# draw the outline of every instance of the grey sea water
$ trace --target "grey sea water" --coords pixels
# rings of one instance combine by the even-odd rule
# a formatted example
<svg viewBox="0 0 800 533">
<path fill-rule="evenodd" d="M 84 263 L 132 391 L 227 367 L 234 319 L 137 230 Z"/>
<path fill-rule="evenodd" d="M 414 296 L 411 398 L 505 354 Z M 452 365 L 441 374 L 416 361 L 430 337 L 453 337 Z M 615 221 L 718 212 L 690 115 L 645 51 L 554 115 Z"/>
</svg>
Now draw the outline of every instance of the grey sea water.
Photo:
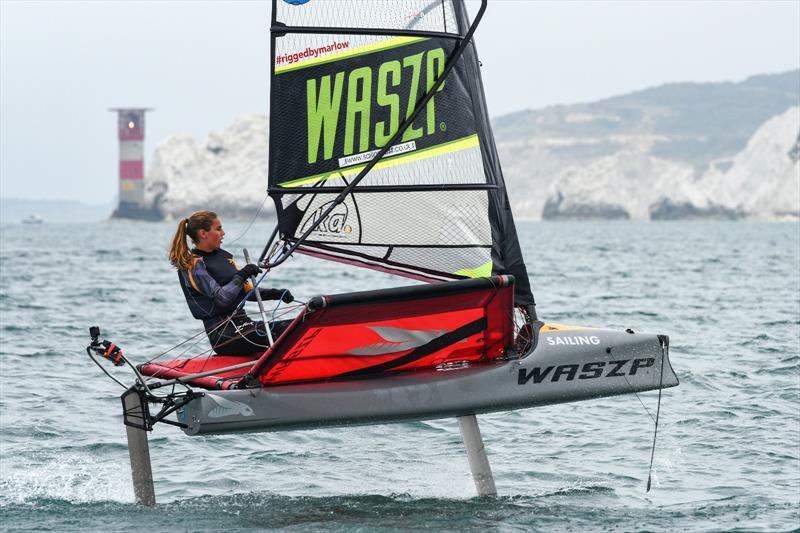
<svg viewBox="0 0 800 533">
<path fill-rule="evenodd" d="M 236 531 L 270 529 L 293 531 L 543 531 L 566 530 L 641 531 L 787 531 L 800 529 L 800 224 L 693 223 L 519 223 L 519 231 L 542 318 L 549 322 L 665 333 L 671 336 L 671 359 L 682 385 L 664 392 L 651 493 L 644 493 L 654 425 L 644 408 L 655 414 L 657 393 L 621 397 L 481 416 L 480 423 L 499 491 L 498 499 L 477 499 L 455 420 L 299 432 L 188 438 L 175 427 L 157 427 L 150 438 L 158 506 L 144 509 L 134 504 L 117 386 L 86 358 L 87 327 L 98 324 L 137 363 L 200 331 L 187 309 L 165 254 L 173 229 L 171 224 L 102 223 L 81 225 L 1 226 L 0 234 L 0 529 L 7 531 Z M 289 287 L 301 301 L 320 294 L 406 284 L 404 279 L 300 257 L 271 273 L 273 286 Z M 255 224 L 236 242 L 246 224 L 227 224 L 226 247 L 240 258 L 243 245 L 258 254 L 272 225 Z"/>
</svg>

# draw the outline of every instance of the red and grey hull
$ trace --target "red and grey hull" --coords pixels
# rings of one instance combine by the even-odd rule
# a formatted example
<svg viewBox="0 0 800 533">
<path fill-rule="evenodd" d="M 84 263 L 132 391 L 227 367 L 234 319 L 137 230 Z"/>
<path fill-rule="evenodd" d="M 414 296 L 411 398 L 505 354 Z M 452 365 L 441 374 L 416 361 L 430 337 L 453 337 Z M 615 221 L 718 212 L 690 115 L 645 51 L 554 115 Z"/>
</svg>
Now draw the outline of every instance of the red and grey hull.
<svg viewBox="0 0 800 533">
<path fill-rule="evenodd" d="M 678 379 L 670 364 L 668 356 L 668 337 L 663 335 L 627 333 L 607 330 L 543 325 L 535 350 L 522 359 L 399 373 L 377 378 L 282 385 L 249 389 L 209 391 L 190 402 L 179 411 L 179 421 L 189 426 L 184 431 L 190 435 L 261 431 L 275 431 L 431 419 L 525 408 L 633 393 L 677 386 Z"/>
</svg>

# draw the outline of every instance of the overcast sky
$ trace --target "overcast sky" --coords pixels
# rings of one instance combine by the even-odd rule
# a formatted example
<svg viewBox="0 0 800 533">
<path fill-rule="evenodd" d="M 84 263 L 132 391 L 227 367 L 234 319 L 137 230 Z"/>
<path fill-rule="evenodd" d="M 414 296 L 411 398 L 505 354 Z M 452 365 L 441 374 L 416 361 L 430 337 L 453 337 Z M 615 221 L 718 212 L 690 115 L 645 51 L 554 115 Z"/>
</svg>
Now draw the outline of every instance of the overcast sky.
<svg viewBox="0 0 800 533">
<path fill-rule="evenodd" d="M 117 192 L 117 159 L 116 118 L 106 108 L 121 106 L 157 108 L 147 119 L 146 160 L 159 142 L 174 134 L 191 134 L 201 141 L 211 132 L 224 128 L 239 114 L 268 113 L 269 2 L 118 1 L 50 2 L 0 0 L 0 197 L 9 198 L 68 199 L 97 203 L 113 201 Z M 800 68 L 800 1 L 699 1 L 637 2 L 492 0 L 476 36 L 490 112 L 494 116 L 529 108 L 589 101 L 669 82 L 686 81 L 739 81 L 753 74 L 780 72 Z"/>
</svg>

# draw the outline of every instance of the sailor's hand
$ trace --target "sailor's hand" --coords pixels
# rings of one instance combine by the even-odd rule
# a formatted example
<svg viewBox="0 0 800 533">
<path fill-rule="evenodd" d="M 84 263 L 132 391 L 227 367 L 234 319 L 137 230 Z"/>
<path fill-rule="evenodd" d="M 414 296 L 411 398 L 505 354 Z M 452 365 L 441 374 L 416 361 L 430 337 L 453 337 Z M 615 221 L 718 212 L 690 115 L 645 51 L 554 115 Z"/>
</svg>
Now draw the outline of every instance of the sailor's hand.
<svg viewBox="0 0 800 533">
<path fill-rule="evenodd" d="M 283 292 L 282 293 L 281 300 L 285 303 L 290 303 L 294 301 L 294 297 L 291 292 L 287 289 L 278 289 Z"/>
<path fill-rule="evenodd" d="M 258 275 L 261 271 L 257 265 L 253 264 L 248 264 L 236 273 L 244 279 L 248 279 L 252 276 Z"/>
</svg>

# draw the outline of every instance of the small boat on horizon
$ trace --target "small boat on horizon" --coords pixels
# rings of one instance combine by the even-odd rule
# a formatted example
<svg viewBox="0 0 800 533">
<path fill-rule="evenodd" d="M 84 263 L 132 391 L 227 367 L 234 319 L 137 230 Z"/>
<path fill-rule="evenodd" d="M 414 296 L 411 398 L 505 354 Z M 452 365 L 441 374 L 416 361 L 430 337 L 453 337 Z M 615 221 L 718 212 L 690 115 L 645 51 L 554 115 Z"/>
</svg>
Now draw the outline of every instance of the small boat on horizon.
<svg viewBox="0 0 800 533">
<path fill-rule="evenodd" d="M 22 224 L 43 224 L 44 220 L 43 219 L 40 215 L 34 213 L 25 218 L 24 217 L 21 221 Z"/>
</svg>

